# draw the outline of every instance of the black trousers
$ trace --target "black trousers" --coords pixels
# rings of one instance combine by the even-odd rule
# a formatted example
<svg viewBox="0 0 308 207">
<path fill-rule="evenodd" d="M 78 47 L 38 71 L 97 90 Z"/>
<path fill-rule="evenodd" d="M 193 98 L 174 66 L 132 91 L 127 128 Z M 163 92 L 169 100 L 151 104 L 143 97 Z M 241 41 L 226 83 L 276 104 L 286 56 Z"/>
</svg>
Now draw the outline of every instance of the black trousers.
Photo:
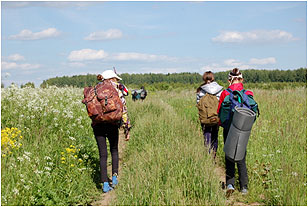
<svg viewBox="0 0 308 207">
<path fill-rule="evenodd" d="M 235 163 L 237 164 L 238 171 L 239 175 L 239 178 L 240 188 L 244 188 L 242 187 L 248 188 L 248 177 L 246 163 L 246 152 L 245 155 L 243 159 L 239 161 L 235 162 L 228 159 L 229 158 L 225 157 L 226 173 L 226 185 L 232 184 L 234 187 L 235 181 Z M 224 139 L 224 144 L 225 142 L 228 134 L 228 130 L 224 129 L 223 133 Z"/>
<path fill-rule="evenodd" d="M 92 126 L 99 150 L 100 164 L 101 182 L 108 182 L 107 167 L 107 158 L 108 156 L 106 139 L 107 137 L 110 145 L 110 151 L 112 159 L 112 174 L 117 173 L 118 175 L 119 161 L 118 148 L 119 134 L 119 130 L 117 125 L 107 124 L 97 124 L 93 126 Z"/>
</svg>

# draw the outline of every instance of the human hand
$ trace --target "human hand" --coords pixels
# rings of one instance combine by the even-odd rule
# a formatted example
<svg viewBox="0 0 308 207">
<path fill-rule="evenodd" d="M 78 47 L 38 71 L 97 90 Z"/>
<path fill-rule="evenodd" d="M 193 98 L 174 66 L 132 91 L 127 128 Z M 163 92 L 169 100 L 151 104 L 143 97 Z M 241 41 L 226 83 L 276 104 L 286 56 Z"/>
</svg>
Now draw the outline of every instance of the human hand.
<svg viewBox="0 0 308 207">
<path fill-rule="evenodd" d="M 130 134 L 128 130 L 125 135 L 125 141 L 129 141 L 130 137 Z"/>
</svg>

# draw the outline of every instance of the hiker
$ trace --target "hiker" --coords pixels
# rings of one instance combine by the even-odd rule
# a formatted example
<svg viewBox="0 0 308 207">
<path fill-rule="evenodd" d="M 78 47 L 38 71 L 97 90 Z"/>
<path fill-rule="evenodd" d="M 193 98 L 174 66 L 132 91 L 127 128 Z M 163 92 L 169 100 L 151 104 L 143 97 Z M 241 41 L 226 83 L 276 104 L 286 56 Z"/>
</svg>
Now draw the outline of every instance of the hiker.
<svg viewBox="0 0 308 207">
<path fill-rule="evenodd" d="M 93 130 L 97 143 L 99 151 L 100 161 L 101 181 L 103 184 L 103 192 L 107 193 L 107 192 L 111 190 L 118 184 L 118 180 L 117 180 L 119 164 L 118 149 L 119 133 L 119 129 L 121 126 L 121 124 L 124 129 L 125 135 L 125 141 L 127 141 L 131 138 L 129 132 L 131 127 L 129 119 L 127 112 L 126 102 L 122 92 L 119 88 L 120 83 L 119 85 L 118 81 L 122 79 L 112 70 L 105 70 L 102 74 L 97 76 L 97 78 L 100 82 L 99 84 L 106 80 L 111 80 L 112 84 L 118 93 L 118 94 L 123 105 L 123 113 L 121 123 L 97 123 L 92 120 L 92 125 Z M 108 153 L 107 150 L 106 137 L 108 138 L 110 146 L 110 150 L 112 159 L 112 188 L 109 184 L 109 180 L 107 174 L 107 157 Z"/>
<path fill-rule="evenodd" d="M 143 86 L 139 89 L 141 89 L 140 97 L 142 101 L 146 98 L 147 94 L 147 91 L 146 91 L 144 86 Z"/>
<path fill-rule="evenodd" d="M 203 74 L 203 79 L 204 83 L 198 87 L 197 91 L 197 106 L 199 110 L 199 118 L 201 125 L 204 137 L 204 145 L 209 148 L 209 153 L 213 152 L 214 159 L 215 159 L 218 146 L 218 138 L 219 124 L 218 126 L 219 121 L 217 111 L 220 95 L 223 91 L 223 87 L 218 84 L 218 83 L 214 81 L 214 74 L 210 71 L 208 71 Z M 209 117 L 210 113 L 213 115 Z M 209 105 L 209 107 L 206 106 Z"/>
<path fill-rule="evenodd" d="M 144 87 L 143 85 L 139 90 L 132 90 L 132 100 L 135 101 L 141 99 L 142 101 L 146 98 L 147 94 L 147 92 Z"/>
<path fill-rule="evenodd" d="M 220 123 L 224 129 L 223 131 L 224 143 L 226 143 L 226 141 L 230 127 L 232 117 L 229 117 L 228 121 L 224 121 L 226 116 L 232 116 L 230 104 L 231 105 L 233 104 L 228 103 L 231 94 L 233 98 L 233 91 L 242 91 L 243 94 L 245 94 L 251 98 L 253 97 L 253 91 L 243 90 L 243 76 L 238 68 L 234 68 L 229 74 L 228 77 L 229 87 L 223 91 L 220 97 L 219 104 L 217 111 L 220 119 Z M 246 151 L 245 151 L 243 160 L 235 161 L 225 156 L 226 179 L 227 191 L 227 196 L 231 195 L 234 191 L 235 181 L 235 162 L 237 165 L 239 176 L 240 190 L 242 194 L 248 194 L 248 178 L 246 164 Z M 226 106 L 226 108 L 222 107 Z"/>
</svg>

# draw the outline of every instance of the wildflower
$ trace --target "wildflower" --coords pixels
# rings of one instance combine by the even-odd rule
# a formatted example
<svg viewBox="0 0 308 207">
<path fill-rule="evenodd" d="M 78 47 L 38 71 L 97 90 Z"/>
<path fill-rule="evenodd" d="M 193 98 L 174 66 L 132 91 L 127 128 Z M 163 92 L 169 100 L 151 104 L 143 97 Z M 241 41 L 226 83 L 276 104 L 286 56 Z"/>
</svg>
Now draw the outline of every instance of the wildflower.
<svg viewBox="0 0 308 207">
<path fill-rule="evenodd" d="M 48 171 L 52 170 L 51 169 L 50 167 L 45 167 L 44 169 Z"/>
<path fill-rule="evenodd" d="M 23 156 L 26 160 L 30 161 L 30 157 L 25 154 Z"/>
<path fill-rule="evenodd" d="M 74 140 L 72 141 L 77 140 L 73 137 L 69 137 L 69 139 Z"/>
<path fill-rule="evenodd" d="M 24 188 L 27 190 L 31 189 L 30 188 L 30 186 L 26 185 L 24 185 Z"/>
<path fill-rule="evenodd" d="M 77 155 L 74 155 L 75 158 L 77 158 Z"/>
<path fill-rule="evenodd" d="M 21 162 L 25 159 L 21 157 L 17 157 L 17 160 Z"/>
<path fill-rule="evenodd" d="M 276 151 L 277 153 L 281 153 L 281 151 L 279 150 Z"/>
<path fill-rule="evenodd" d="M 60 162 L 64 164 L 66 162 L 64 161 Z"/>
<path fill-rule="evenodd" d="M 35 170 L 34 173 L 38 175 L 39 174 L 43 173 L 43 171 Z"/>
<path fill-rule="evenodd" d="M 25 180 L 23 179 L 19 180 L 24 183 L 25 183 Z"/>
<path fill-rule="evenodd" d="M 78 159 L 79 162 L 83 162 L 83 160 L 82 159 Z"/>
<path fill-rule="evenodd" d="M 61 157 L 61 160 L 65 160 L 66 158 L 65 157 Z"/>
<path fill-rule="evenodd" d="M 13 192 L 16 196 L 17 195 L 19 194 L 19 190 L 15 188 L 14 187 Z"/>
<path fill-rule="evenodd" d="M 296 177 L 297 175 L 298 177 L 298 173 L 296 172 L 292 172 L 292 175 Z"/>
<path fill-rule="evenodd" d="M 71 163 L 71 167 L 74 167 L 76 165 L 72 164 Z"/>
<path fill-rule="evenodd" d="M 25 150 L 24 154 L 27 154 L 25 155 L 29 156 L 33 153 L 27 152 Z"/>
<path fill-rule="evenodd" d="M 50 160 L 52 159 L 48 156 L 45 156 L 44 159 L 46 160 Z"/>
</svg>

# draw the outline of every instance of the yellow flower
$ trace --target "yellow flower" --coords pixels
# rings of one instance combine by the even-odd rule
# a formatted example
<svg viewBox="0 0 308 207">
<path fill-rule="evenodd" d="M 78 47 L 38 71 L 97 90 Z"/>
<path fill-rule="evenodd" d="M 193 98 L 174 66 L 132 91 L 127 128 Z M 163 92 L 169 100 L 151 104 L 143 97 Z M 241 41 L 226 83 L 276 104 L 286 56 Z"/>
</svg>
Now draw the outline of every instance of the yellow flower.
<svg viewBox="0 0 308 207">
<path fill-rule="evenodd" d="M 83 160 L 82 159 L 78 159 L 79 162 L 83 162 Z"/>
<path fill-rule="evenodd" d="M 71 163 L 71 167 L 74 167 L 76 165 L 72 164 Z"/>
<path fill-rule="evenodd" d="M 65 157 L 61 157 L 61 160 L 65 160 Z"/>
<path fill-rule="evenodd" d="M 64 164 L 66 162 L 64 161 L 60 162 Z"/>
<path fill-rule="evenodd" d="M 77 155 L 76 155 L 73 157 L 77 158 Z"/>
</svg>

